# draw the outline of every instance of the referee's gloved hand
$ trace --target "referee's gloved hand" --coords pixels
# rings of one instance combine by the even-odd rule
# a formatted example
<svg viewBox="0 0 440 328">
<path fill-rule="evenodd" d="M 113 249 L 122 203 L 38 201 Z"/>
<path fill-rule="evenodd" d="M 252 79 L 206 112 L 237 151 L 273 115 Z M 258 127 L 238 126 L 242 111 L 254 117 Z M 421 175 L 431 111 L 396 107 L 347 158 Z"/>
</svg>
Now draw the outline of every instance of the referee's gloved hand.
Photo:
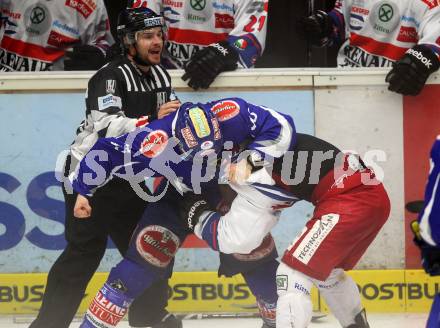
<svg viewBox="0 0 440 328">
<path fill-rule="evenodd" d="M 79 46 L 73 46 L 72 50 L 66 51 L 64 63 L 64 68 L 66 71 L 89 70 L 97 70 L 101 68 L 106 62 L 105 55 L 101 49 L 95 46 L 91 45 L 81 45 Z"/>
<path fill-rule="evenodd" d="M 221 72 L 234 70 L 237 68 L 238 54 L 236 50 L 226 41 L 221 41 L 211 45 L 195 53 L 185 67 L 185 72 L 182 78 L 184 81 L 188 81 L 188 85 L 195 90 L 200 89 L 207 89 L 215 79 Z"/>
<path fill-rule="evenodd" d="M 396 92 L 405 95 L 412 95 L 414 96 L 419 94 L 423 88 L 430 74 L 438 70 L 440 66 L 439 60 L 436 54 L 432 50 L 425 46 L 421 45 L 416 45 L 416 46 L 406 51 L 405 55 L 398 61 L 394 63 L 393 67 L 386 77 L 386 82 L 389 82 L 388 90 Z"/>
</svg>

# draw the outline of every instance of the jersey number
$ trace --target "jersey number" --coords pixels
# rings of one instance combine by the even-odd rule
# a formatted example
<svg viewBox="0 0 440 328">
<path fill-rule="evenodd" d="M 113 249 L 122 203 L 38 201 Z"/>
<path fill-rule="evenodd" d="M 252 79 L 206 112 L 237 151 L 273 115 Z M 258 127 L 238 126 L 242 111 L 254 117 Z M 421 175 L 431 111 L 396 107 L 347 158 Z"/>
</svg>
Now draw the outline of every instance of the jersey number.
<svg viewBox="0 0 440 328">
<path fill-rule="evenodd" d="M 254 32 L 255 28 L 254 27 L 258 20 L 258 25 L 257 30 L 260 31 L 261 31 L 264 26 L 266 18 L 266 16 L 260 16 L 257 20 L 257 17 L 253 15 L 252 15 L 250 19 L 250 22 L 244 27 L 244 31 L 250 33 Z"/>
</svg>

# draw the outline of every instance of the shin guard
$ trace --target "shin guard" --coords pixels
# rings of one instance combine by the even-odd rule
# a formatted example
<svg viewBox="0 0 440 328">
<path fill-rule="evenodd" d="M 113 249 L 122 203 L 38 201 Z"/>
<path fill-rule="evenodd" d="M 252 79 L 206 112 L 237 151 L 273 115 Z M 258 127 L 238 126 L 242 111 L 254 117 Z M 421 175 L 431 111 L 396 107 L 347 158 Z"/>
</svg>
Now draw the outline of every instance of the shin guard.
<svg viewBox="0 0 440 328">
<path fill-rule="evenodd" d="M 312 285 L 311 278 L 291 268 L 282 262 L 277 269 L 276 281 L 278 294 L 278 298 L 276 316 L 276 328 L 289 328 L 293 327 L 298 328 L 307 328 L 311 321 L 313 308 L 310 293 Z"/>
<path fill-rule="evenodd" d="M 97 327 L 102 328 L 111 328 L 116 327 L 119 322 L 124 316 L 126 314 L 127 310 L 133 299 L 126 296 L 123 291 L 112 287 L 107 283 L 100 289 L 95 297 L 92 301 L 85 315 L 83 322 L 79 328 L 93 328 Z"/>
<path fill-rule="evenodd" d="M 356 322 L 355 319 L 358 314 L 362 312 L 362 306 L 359 291 L 356 284 L 351 277 L 345 274 L 344 270 L 340 269 L 333 269 L 328 278 L 324 281 L 314 281 L 319 291 L 326 302 L 330 310 L 343 327 L 348 327 Z"/>
<path fill-rule="evenodd" d="M 271 260 L 248 272 L 242 274 L 250 289 L 256 298 L 260 314 L 265 324 L 269 327 L 275 327 L 276 315 L 277 294 L 275 281 L 276 271 L 279 264 L 275 259 L 271 259 Z"/>
<path fill-rule="evenodd" d="M 124 259 L 112 269 L 106 282 L 92 301 L 88 309 L 80 328 L 111 328 L 116 327 L 120 320 L 124 317 L 131 302 L 155 281 L 159 278 L 157 273 L 154 272 L 146 267 L 126 259 Z"/>
</svg>

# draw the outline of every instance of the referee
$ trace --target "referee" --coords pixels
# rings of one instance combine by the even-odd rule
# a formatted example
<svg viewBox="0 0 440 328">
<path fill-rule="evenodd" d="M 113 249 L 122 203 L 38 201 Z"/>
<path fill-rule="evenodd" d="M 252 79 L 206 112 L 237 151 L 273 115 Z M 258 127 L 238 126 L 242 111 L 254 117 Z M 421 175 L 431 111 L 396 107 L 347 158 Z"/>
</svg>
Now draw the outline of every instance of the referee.
<svg viewBox="0 0 440 328">
<path fill-rule="evenodd" d="M 89 81 L 86 96 L 86 118 L 80 125 L 65 164 L 65 177 L 75 170 L 76 165 L 93 145 L 99 137 L 119 136 L 175 111 L 180 105 L 171 86 L 170 76 L 160 63 L 163 46 L 163 18 L 149 9 L 143 8 L 122 10 L 118 18 L 118 34 L 124 54 L 100 69 Z M 123 256 L 126 252 L 131 235 L 146 206 L 146 202 L 137 195 L 128 182 L 114 177 L 110 182 L 96 192 L 92 198 L 93 212 L 89 219 L 83 220 L 74 217 L 73 208 L 77 196 L 66 179 L 62 187 L 65 200 L 66 217 L 65 222 L 65 234 L 67 246 L 50 270 L 41 308 L 37 317 L 29 328 L 68 328 L 84 296 L 85 290 L 105 252 L 109 235 Z M 168 298 L 168 280 L 162 280 L 154 285 L 131 304 L 129 315 L 129 324 L 133 327 L 178 328 L 182 326 L 182 322 L 165 310 Z"/>
</svg>

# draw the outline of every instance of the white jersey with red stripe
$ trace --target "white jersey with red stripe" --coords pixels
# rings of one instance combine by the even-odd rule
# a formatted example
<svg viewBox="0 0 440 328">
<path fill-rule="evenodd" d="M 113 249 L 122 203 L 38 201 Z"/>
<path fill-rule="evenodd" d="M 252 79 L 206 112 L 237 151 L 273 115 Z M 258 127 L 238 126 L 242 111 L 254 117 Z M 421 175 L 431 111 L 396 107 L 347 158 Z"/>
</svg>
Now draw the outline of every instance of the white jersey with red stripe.
<svg viewBox="0 0 440 328">
<path fill-rule="evenodd" d="M 440 54 L 440 0 L 342 0 L 337 0 L 335 7 L 329 14 L 335 25 L 333 40 L 342 44 L 338 56 L 338 66 L 367 67 L 387 67 L 401 58 L 408 49 L 418 44 L 425 45 L 438 55 Z"/>
<path fill-rule="evenodd" d="M 59 70 L 64 69 L 63 60 L 65 50 L 75 45 L 83 45 L 88 44 L 96 46 L 105 52 L 114 41 L 110 32 L 108 17 L 103 0 L 60 0 L 52 1 L 30 0 L 0 0 L 0 71 L 36 71 Z"/>
<path fill-rule="evenodd" d="M 255 62 L 262 54 L 265 44 L 267 25 L 268 0 L 158 0 L 136 0 L 132 6 L 136 7 L 145 4 L 154 11 L 164 16 L 168 30 L 166 48 L 167 58 L 170 62 L 169 67 L 182 68 L 195 52 L 214 43 L 225 40 L 235 47 L 239 55 L 239 64 L 244 67 L 253 67 Z"/>
</svg>

